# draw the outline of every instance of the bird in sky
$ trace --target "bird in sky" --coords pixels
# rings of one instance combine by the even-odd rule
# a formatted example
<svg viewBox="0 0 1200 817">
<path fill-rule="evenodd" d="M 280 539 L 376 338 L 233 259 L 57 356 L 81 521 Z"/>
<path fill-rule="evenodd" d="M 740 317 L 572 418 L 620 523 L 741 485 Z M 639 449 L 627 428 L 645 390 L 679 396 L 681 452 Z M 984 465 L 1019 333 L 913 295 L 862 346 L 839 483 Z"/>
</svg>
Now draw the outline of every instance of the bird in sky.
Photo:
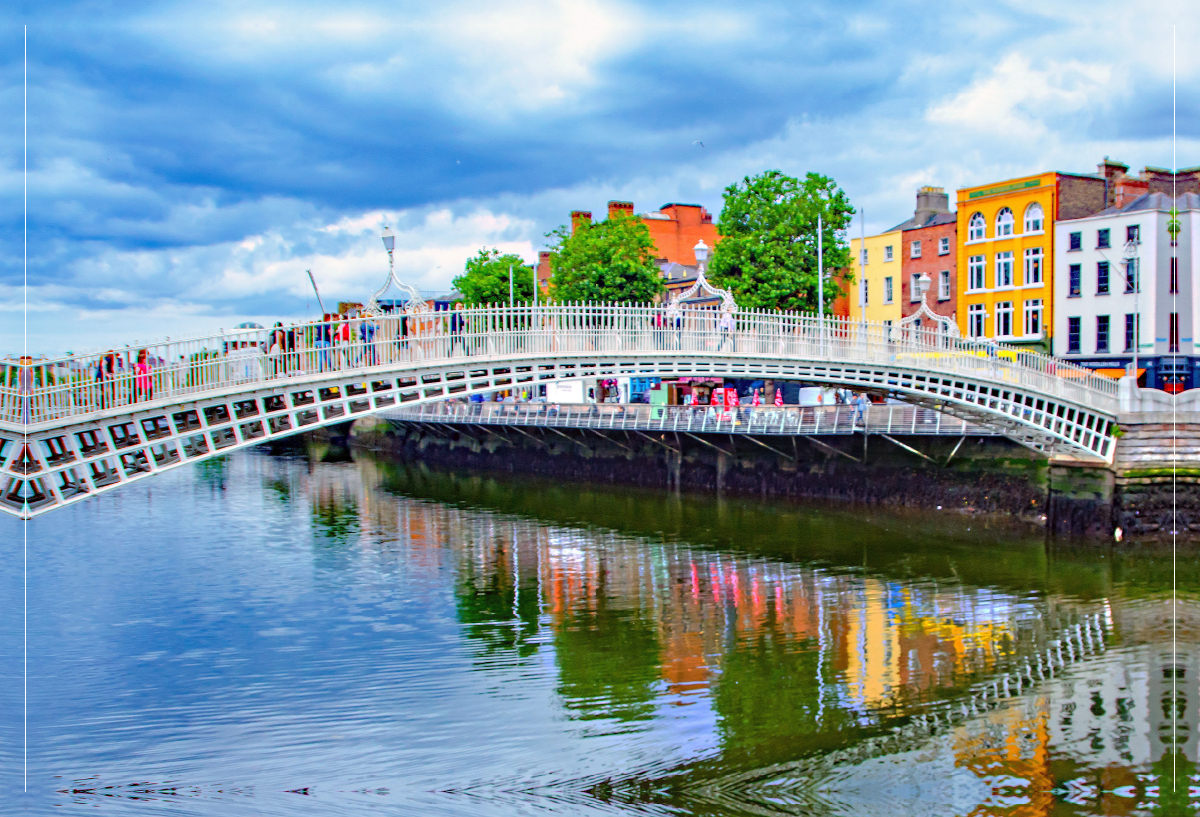
<svg viewBox="0 0 1200 817">
<path fill-rule="evenodd" d="M 699 146 L 703 148 L 705 147 L 702 141 L 696 141 L 691 144 L 697 145 L 701 145 Z"/>
</svg>

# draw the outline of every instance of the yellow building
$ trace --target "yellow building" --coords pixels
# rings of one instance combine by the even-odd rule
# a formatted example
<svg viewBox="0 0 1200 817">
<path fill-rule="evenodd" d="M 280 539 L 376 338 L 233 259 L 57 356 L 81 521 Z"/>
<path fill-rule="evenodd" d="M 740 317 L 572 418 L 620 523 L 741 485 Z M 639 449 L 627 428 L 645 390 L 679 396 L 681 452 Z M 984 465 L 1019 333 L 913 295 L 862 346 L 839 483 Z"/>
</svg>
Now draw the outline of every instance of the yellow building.
<svg viewBox="0 0 1200 817">
<path fill-rule="evenodd" d="M 1039 351 L 1052 352 L 1054 281 L 1054 222 L 1058 219 L 1076 218 L 1103 210 L 1108 193 L 1103 175 L 1045 173 L 958 190 L 957 321 L 964 337 L 995 340 L 1003 343 L 1031 345 Z"/>
<path fill-rule="evenodd" d="M 848 314 L 851 319 L 885 322 L 897 322 L 901 317 L 902 266 L 901 261 L 902 231 L 892 231 L 863 239 L 851 238 L 852 271 L 854 279 L 847 292 Z"/>
</svg>

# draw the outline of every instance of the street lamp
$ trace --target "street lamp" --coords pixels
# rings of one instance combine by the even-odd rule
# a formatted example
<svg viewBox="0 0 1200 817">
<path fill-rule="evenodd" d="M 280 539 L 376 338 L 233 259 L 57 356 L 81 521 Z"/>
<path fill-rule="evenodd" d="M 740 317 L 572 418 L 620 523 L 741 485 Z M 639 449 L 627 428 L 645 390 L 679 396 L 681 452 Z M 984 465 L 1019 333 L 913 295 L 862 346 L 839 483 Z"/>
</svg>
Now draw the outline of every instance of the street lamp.
<svg viewBox="0 0 1200 817">
<path fill-rule="evenodd" d="M 927 293 L 931 286 L 931 279 L 929 275 L 925 273 L 921 273 L 917 278 L 918 289 L 921 296 L 921 302 L 925 304 L 927 297 Z"/>
<path fill-rule="evenodd" d="M 393 254 L 395 243 L 395 236 L 387 225 L 385 225 L 382 240 L 389 257 L 389 269 L 392 270 L 393 266 Z"/>
<path fill-rule="evenodd" d="M 1139 238 L 1132 237 L 1125 243 L 1123 255 L 1125 262 L 1125 275 L 1127 286 L 1132 287 L 1135 298 L 1135 305 L 1133 335 L 1132 376 L 1136 387 L 1138 376 L 1138 355 L 1140 343 L 1140 308 L 1139 304 L 1140 282 L 1140 274 L 1138 252 Z"/>
<path fill-rule="evenodd" d="M 703 275 L 705 270 L 709 249 L 702 239 L 693 248 L 698 267 L 698 275 Z"/>
</svg>

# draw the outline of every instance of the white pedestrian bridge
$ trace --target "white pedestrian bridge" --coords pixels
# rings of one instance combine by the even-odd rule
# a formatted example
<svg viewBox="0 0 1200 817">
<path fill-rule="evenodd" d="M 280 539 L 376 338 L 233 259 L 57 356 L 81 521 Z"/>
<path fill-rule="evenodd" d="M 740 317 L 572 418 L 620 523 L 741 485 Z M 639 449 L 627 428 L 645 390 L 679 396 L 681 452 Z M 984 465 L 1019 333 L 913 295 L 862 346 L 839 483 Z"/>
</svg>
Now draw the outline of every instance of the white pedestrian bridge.
<svg viewBox="0 0 1200 817">
<path fill-rule="evenodd" d="M 235 330 L 208 337 L 148 344 L 58 359 L 0 362 L 0 509 L 26 519 L 175 467 L 306 430 L 405 405 L 448 400 L 500 389 L 524 389 L 560 379 L 691 376 L 785 380 L 871 390 L 990 429 L 1043 452 L 1103 463 L 1113 461 L 1118 382 L 1053 358 L 1009 347 L 965 341 L 934 330 L 776 312 L 736 310 L 731 326 L 715 310 L 581 304 L 466 309 L 454 323 L 448 311 L 364 318 L 339 323 L 328 342 L 319 322 L 295 326 L 279 345 L 269 329 Z"/>
</svg>

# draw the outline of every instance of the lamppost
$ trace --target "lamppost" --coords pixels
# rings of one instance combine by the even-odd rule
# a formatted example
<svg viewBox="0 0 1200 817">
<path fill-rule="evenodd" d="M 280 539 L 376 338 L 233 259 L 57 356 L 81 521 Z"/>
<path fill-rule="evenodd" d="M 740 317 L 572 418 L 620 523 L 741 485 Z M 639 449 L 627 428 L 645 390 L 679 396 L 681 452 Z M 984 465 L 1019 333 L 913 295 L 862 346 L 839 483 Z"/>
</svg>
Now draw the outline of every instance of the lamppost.
<svg viewBox="0 0 1200 817">
<path fill-rule="evenodd" d="M 383 244 L 387 252 L 389 260 L 389 277 L 387 282 L 385 282 L 385 290 L 394 278 L 394 258 L 393 254 L 395 243 L 395 239 L 394 235 L 388 226 L 384 224 L 384 231 L 382 235 Z"/>
<path fill-rule="evenodd" d="M 698 267 L 698 278 L 704 276 L 709 249 L 702 239 L 693 247 Z"/>
<path fill-rule="evenodd" d="M 1138 361 L 1140 341 L 1140 322 L 1141 318 L 1139 302 L 1140 286 L 1140 274 L 1138 252 L 1139 238 L 1131 237 L 1125 244 L 1123 255 L 1125 262 L 1125 276 L 1127 286 L 1132 288 L 1135 298 L 1135 309 L 1134 313 L 1132 369 L 1131 374 L 1136 387 L 1138 376 Z"/>
</svg>

